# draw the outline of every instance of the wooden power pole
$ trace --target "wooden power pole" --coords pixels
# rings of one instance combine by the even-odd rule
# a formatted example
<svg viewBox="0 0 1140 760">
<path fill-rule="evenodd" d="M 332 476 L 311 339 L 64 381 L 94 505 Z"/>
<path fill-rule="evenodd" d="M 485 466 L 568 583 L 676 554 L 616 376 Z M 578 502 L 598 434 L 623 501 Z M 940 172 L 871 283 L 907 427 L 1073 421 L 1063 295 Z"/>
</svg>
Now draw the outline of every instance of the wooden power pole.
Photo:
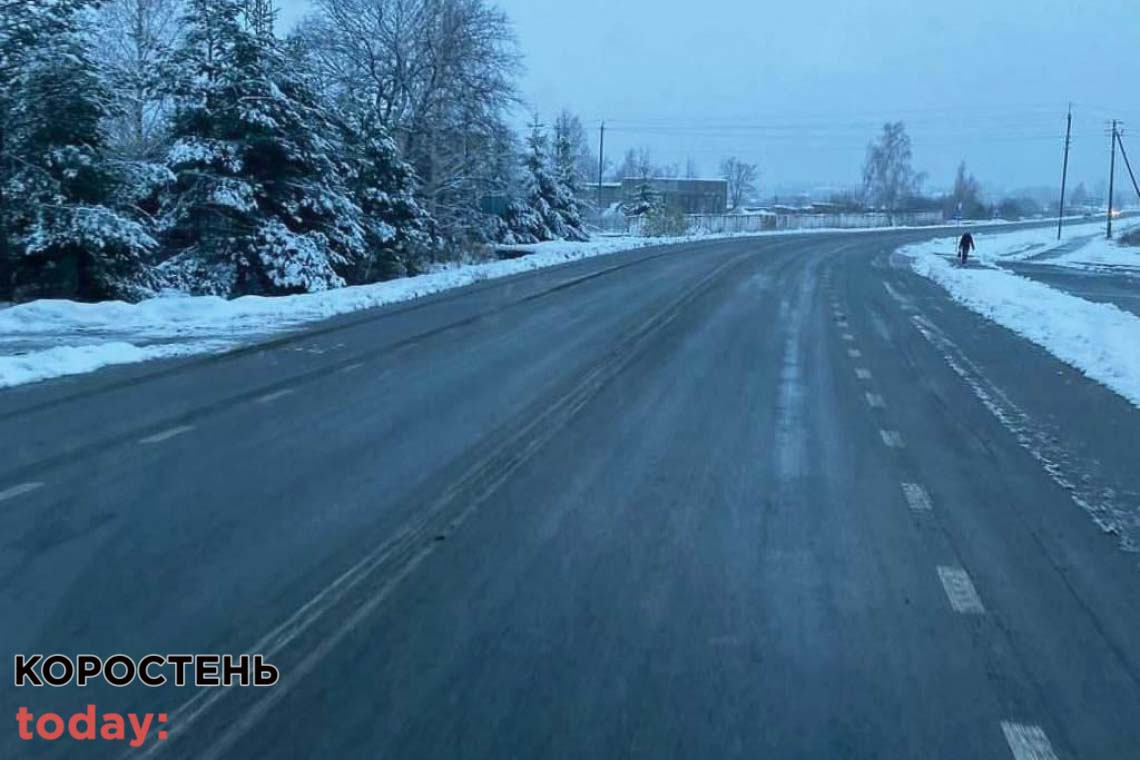
<svg viewBox="0 0 1140 760">
<path fill-rule="evenodd" d="M 1066 193 L 1067 170 L 1071 141 L 1072 108 L 1070 104 L 1067 116 L 1067 124 L 1064 150 L 1063 169 L 1060 200 L 1058 216 L 1058 222 L 1057 239 L 1061 240 L 1064 215 L 1064 208 Z"/>
<path fill-rule="evenodd" d="M 1114 196 L 1114 183 L 1115 161 L 1117 138 L 1117 120 L 1111 121 L 1111 152 L 1107 210 L 1106 235 L 1108 239 L 1112 239 L 1112 228 Z"/>
<path fill-rule="evenodd" d="M 597 202 L 599 216 L 603 211 L 602 204 L 604 161 L 604 146 L 605 122 L 603 121 L 600 128 L 599 147 L 598 182 L 597 183 Z"/>
</svg>

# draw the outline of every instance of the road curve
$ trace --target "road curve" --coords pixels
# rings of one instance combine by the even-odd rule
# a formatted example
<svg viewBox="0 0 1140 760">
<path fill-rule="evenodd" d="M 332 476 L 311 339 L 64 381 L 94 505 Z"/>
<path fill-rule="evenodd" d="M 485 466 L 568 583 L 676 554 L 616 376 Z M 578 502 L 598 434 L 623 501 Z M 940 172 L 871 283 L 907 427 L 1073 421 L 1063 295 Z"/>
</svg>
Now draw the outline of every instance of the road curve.
<svg viewBox="0 0 1140 760">
<path fill-rule="evenodd" d="M 171 737 L 127 756 L 184 757 L 1109 758 L 1140 757 L 1140 575 L 1133 543 L 1140 503 L 1140 416 L 1135 408 L 1031 344 L 959 307 L 892 253 L 920 231 L 738 239 L 645 250 L 588 260 L 336 320 L 225 356 L 127 367 L 0 392 L 0 510 L 5 709 L 167 711 Z M 263 652 L 283 672 L 271 689 L 12 689 L 12 652 Z M 3 757 L 73 756 L 68 742 L 19 741 L 10 723 L 0 745 Z M 120 757 L 122 747 L 83 747 L 90 756 Z"/>
</svg>

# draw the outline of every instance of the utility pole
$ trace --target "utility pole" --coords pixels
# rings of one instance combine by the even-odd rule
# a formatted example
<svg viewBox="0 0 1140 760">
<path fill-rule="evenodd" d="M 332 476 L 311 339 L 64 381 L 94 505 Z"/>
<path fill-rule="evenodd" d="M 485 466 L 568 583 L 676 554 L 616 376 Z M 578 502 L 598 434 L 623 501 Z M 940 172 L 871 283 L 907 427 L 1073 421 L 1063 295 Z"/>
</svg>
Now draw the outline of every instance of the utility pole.
<svg viewBox="0 0 1140 760">
<path fill-rule="evenodd" d="M 1058 219 L 1057 239 L 1061 240 L 1064 215 L 1064 207 L 1066 191 L 1067 173 L 1067 169 L 1071 140 L 1072 108 L 1070 102 L 1067 118 L 1066 139 L 1065 137 L 1063 168 L 1061 191 Z"/>
<path fill-rule="evenodd" d="M 1114 182 L 1115 158 L 1117 139 L 1117 120 L 1111 121 L 1111 138 L 1110 145 L 1111 149 L 1110 172 L 1108 195 L 1106 234 L 1107 239 L 1112 239 L 1112 216 L 1114 196 Z"/>
<path fill-rule="evenodd" d="M 1135 191 L 1137 195 L 1140 199 L 1140 184 L 1138 184 L 1126 153 L 1122 139 L 1122 131 L 1118 131 L 1117 138 L 1117 143 L 1119 147 L 1131 180 Z"/>
<path fill-rule="evenodd" d="M 602 190 L 604 166 L 604 146 L 605 124 L 603 120 L 600 127 L 599 148 L 598 181 L 597 190 L 597 196 L 598 214 L 602 213 Z"/>
</svg>

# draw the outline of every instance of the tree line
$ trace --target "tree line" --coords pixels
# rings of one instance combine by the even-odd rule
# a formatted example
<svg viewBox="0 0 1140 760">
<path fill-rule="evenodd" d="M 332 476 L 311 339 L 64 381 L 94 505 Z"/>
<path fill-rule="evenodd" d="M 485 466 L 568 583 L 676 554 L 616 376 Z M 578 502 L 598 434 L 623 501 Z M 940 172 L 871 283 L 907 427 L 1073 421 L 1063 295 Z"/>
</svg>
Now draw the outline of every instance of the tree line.
<svg viewBox="0 0 1140 760">
<path fill-rule="evenodd" d="M 485 0 L 315 0 L 313 13 L 286 38 L 276 35 L 272 0 L 0 0 L 0 300 L 42 297 L 138 300 L 166 289 L 226 296 L 312 292 L 417 274 L 473 243 L 585 238 L 575 194 L 582 161 L 573 140 L 574 118 L 564 113 L 551 131 L 535 120 L 523 144 L 506 122 L 517 99 L 519 55 L 509 19 Z M 487 211 L 487 197 L 514 198 L 504 208 Z"/>
<path fill-rule="evenodd" d="M 1027 193 L 1013 195 L 988 204 L 983 195 L 981 184 L 962 161 L 957 168 L 952 190 L 939 196 L 927 196 L 922 190 L 928 175 L 912 167 L 912 144 L 903 122 L 886 122 L 877 138 L 868 145 L 863 171 L 862 194 L 832 198 L 838 205 L 859 210 L 866 208 L 884 211 L 891 215 L 905 211 L 941 211 L 946 218 L 985 219 L 996 217 L 1013 220 L 1056 211 L 1057 201 L 1052 199 L 1043 200 Z M 1087 202 L 1087 192 L 1082 183 L 1070 196 L 1069 203 L 1080 206 Z"/>
</svg>

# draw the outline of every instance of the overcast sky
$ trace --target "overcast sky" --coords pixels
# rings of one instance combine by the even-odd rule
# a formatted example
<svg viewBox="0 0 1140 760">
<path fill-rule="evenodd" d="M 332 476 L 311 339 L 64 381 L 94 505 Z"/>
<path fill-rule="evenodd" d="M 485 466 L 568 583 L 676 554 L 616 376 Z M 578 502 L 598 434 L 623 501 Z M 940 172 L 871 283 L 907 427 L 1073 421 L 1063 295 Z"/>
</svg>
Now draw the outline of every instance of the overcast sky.
<svg viewBox="0 0 1140 760">
<path fill-rule="evenodd" d="M 764 188 L 790 184 L 857 184 L 867 142 L 886 120 L 904 120 L 913 139 L 916 169 L 928 171 L 933 188 L 950 184 L 958 160 L 965 159 L 977 177 L 989 186 L 1053 185 L 1059 181 L 1066 103 L 1074 101 L 1073 176 L 1094 186 L 1108 175 L 1107 119 L 1117 116 L 1134 124 L 1136 137 L 1124 134 L 1140 165 L 1140 5 L 1137 0 L 790 0 L 719 0 L 715 2 L 664 0 L 501 0 L 497 3 L 514 21 L 527 69 L 521 84 L 522 97 L 548 122 L 562 106 L 577 112 L 595 135 L 602 119 L 607 121 L 606 153 L 616 160 L 628 146 L 647 146 L 657 162 L 696 160 L 705 174 L 713 175 L 721 158 L 731 153 L 760 165 Z M 285 26 L 304 12 L 308 0 L 278 0 Z"/>
</svg>

